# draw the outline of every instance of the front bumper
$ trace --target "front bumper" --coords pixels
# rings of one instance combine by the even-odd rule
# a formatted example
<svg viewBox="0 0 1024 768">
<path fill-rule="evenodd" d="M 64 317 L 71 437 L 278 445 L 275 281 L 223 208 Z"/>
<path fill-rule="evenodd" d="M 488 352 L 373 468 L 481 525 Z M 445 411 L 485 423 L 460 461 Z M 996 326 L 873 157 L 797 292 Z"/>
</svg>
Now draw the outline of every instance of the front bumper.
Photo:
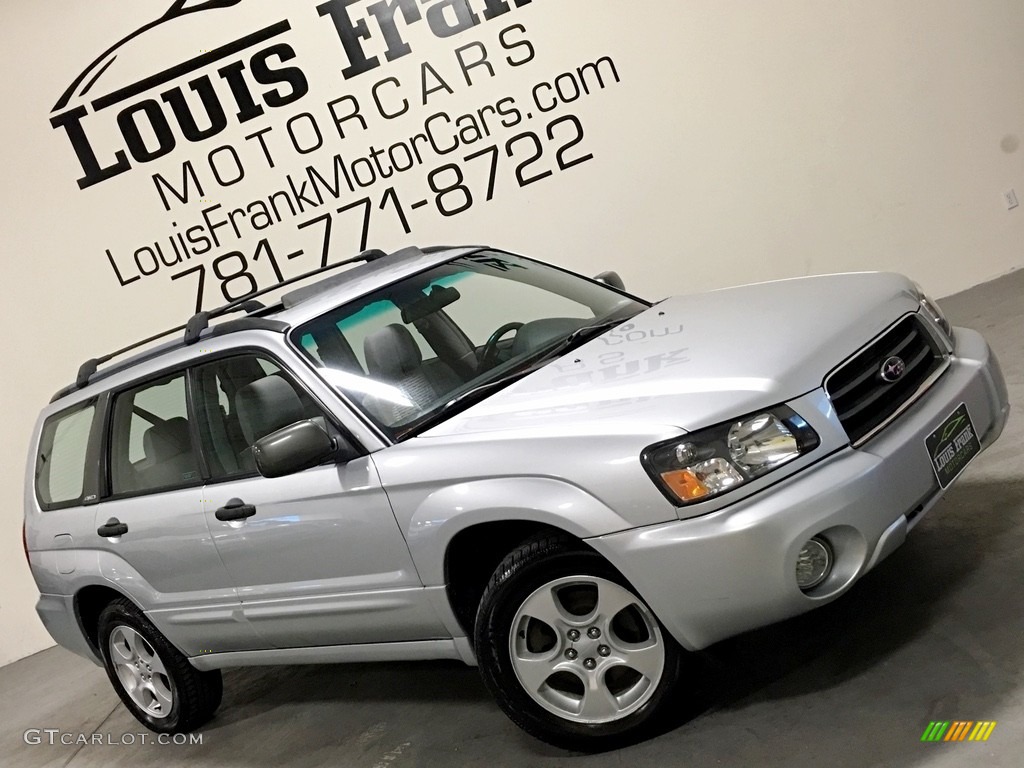
<svg viewBox="0 0 1024 768">
<path fill-rule="evenodd" d="M 857 450 L 847 446 L 768 489 L 705 516 L 598 537 L 587 541 L 628 578 L 673 636 L 687 649 L 697 650 L 727 637 L 796 615 L 836 599 L 903 542 L 907 534 L 942 495 L 925 448 L 925 439 L 961 402 L 966 404 L 984 449 L 1000 436 L 1009 412 L 1007 390 L 997 361 L 984 339 L 974 331 L 957 328 L 957 351 L 948 370 L 934 386 L 881 434 Z M 823 533 L 835 550 L 835 567 L 827 580 L 806 595 L 794 581 L 798 551 L 809 538 Z"/>
</svg>

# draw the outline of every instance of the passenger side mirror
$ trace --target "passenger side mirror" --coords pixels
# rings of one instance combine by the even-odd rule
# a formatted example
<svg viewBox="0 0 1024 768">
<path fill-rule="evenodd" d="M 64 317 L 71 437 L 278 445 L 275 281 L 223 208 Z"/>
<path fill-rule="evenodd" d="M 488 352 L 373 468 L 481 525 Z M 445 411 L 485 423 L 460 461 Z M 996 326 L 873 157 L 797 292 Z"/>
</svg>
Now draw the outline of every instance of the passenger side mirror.
<svg viewBox="0 0 1024 768">
<path fill-rule="evenodd" d="M 256 441 L 252 448 L 256 466 L 261 475 L 268 478 L 274 478 L 293 474 L 318 465 L 334 454 L 337 448 L 335 442 L 323 428 L 313 420 L 302 420 L 284 427 Z"/>
<path fill-rule="evenodd" d="M 621 291 L 625 291 L 625 287 L 624 282 L 617 272 L 613 271 L 605 271 L 595 276 L 594 280 L 608 285 Z"/>
</svg>

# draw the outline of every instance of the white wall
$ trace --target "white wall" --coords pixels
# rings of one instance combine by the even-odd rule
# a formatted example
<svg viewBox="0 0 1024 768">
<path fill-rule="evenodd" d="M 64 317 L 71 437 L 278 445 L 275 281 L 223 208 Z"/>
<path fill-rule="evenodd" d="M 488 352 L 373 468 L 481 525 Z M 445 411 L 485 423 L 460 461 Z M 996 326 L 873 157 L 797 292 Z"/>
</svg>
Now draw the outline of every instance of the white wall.
<svg viewBox="0 0 1024 768">
<path fill-rule="evenodd" d="M 633 290 L 653 298 L 745 281 L 841 270 L 892 269 L 910 273 L 938 296 L 956 291 L 1024 265 L 1024 208 L 1007 212 L 1000 193 L 1014 186 L 1024 197 L 1024 105 L 1019 84 L 1024 67 L 1024 5 L 1014 0 L 874 0 L 852 3 L 835 0 L 687 0 L 683 2 L 539 0 L 451 38 L 437 39 L 422 21 L 404 32 L 413 53 L 347 81 L 339 74 L 346 60 L 333 26 L 315 12 L 319 0 L 244 0 L 233 8 L 205 11 L 158 28 L 125 49 L 81 104 L 287 17 L 292 29 L 285 36 L 309 82 L 309 95 L 206 141 L 180 145 L 165 157 L 81 191 L 75 182 L 83 173 L 64 131 L 50 128 L 51 108 L 72 79 L 113 42 L 163 13 L 171 0 L 9 0 L 0 6 L 5 101 L 0 143 L 3 160 L 3 320 L 8 371 L 2 378 L 3 434 L 9 461 L 0 468 L 0 665 L 45 647 L 50 642 L 34 615 L 35 589 L 19 548 L 24 457 L 34 416 L 53 391 L 70 381 L 80 361 L 186 319 L 196 304 L 193 278 L 170 281 L 171 268 L 121 287 L 104 254 L 110 248 L 128 280 L 134 250 L 197 222 L 202 209 L 218 203 L 228 209 L 266 196 L 310 163 L 326 169 L 337 151 L 353 158 L 423 130 L 424 118 L 441 109 L 455 116 L 511 96 L 533 118 L 455 153 L 477 200 L 469 210 L 450 218 L 410 205 L 428 196 L 427 172 L 450 160 L 428 153 L 425 165 L 370 189 L 375 204 L 393 183 L 412 226 L 407 236 L 391 211 L 373 213 L 371 245 L 391 249 L 407 244 L 486 242 L 537 255 L 589 273 L 616 267 Z M 531 129 L 543 138 L 547 121 L 576 114 L 586 137 L 574 153 L 593 153 L 594 159 L 519 189 L 512 161 L 502 157 L 494 199 L 487 203 L 483 161 L 461 162 L 467 154 Z M 247 167 L 244 181 L 164 211 L 151 179 L 153 172 L 180 179 L 182 161 L 202 163 L 210 150 L 227 143 L 239 148 Z M 622 82 L 542 117 L 529 103 L 531 86 L 604 56 L 613 58 Z M 324 128 L 325 147 L 305 156 L 281 149 L 271 170 L 244 135 L 270 126 L 280 140 L 286 119 L 309 110 Z M 290 276 L 315 265 L 319 227 L 297 230 L 295 223 L 361 197 L 347 194 L 341 200 L 266 231 L 279 257 L 302 247 L 309 254 L 282 267 Z M 486 45 L 495 64 L 495 77 L 468 88 L 460 78 L 453 50 L 476 40 Z M 374 114 L 369 89 L 386 77 L 396 77 L 415 107 L 393 122 Z M 326 103 L 348 93 L 361 101 L 369 130 L 333 135 Z M 121 106 L 90 115 L 83 124 L 103 163 L 111 161 L 118 136 L 111 117 Z M 500 61 L 499 30 L 522 23 L 536 58 L 517 68 Z M 424 60 L 450 81 L 455 94 L 437 93 L 424 108 L 414 95 Z M 176 269 L 203 264 L 236 247 L 251 256 L 262 234 L 248 233 Z M 332 259 L 357 250 L 355 219 L 337 220 Z M 553 167 L 555 144 L 546 140 L 540 170 Z M 252 268 L 261 285 L 272 283 L 266 261 Z M 204 307 L 223 301 L 210 277 Z M 382 52 L 373 26 L 369 53 Z"/>
</svg>

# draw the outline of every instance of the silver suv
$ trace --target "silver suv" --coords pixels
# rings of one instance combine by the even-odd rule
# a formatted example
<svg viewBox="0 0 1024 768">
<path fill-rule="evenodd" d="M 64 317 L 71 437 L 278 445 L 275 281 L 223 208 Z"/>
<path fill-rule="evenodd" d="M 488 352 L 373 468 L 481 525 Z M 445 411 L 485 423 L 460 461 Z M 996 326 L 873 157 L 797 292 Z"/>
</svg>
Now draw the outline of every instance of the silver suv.
<svg viewBox="0 0 1024 768">
<path fill-rule="evenodd" d="M 938 308 L 902 275 L 869 273 L 785 280 L 647 303 L 626 293 L 614 272 L 592 280 L 533 260 L 486 247 L 362 253 L 348 270 L 306 281 L 266 306 L 251 298 L 193 317 L 170 341 L 117 363 L 91 359 L 41 414 L 31 448 L 25 495 L 27 556 L 40 591 L 38 613 L 57 643 L 102 665 L 127 708 L 148 728 L 164 732 L 192 730 L 211 718 L 221 699 L 220 669 L 233 666 L 445 658 L 479 665 L 486 685 L 511 719 L 537 738 L 571 748 L 600 749 L 646 732 L 679 680 L 687 652 L 834 601 L 898 546 L 975 456 L 998 438 L 1008 415 L 1007 391 L 995 357 L 979 333 L 949 325 Z"/>
</svg>

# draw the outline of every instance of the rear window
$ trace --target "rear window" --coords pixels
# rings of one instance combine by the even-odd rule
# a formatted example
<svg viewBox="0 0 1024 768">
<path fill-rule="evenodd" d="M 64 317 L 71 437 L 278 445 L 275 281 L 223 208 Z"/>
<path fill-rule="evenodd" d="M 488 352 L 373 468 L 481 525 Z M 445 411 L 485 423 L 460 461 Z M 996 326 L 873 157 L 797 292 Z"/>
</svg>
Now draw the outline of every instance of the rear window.
<svg viewBox="0 0 1024 768">
<path fill-rule="evenodd" d="M 71 506 L 81 502 L 83 493 L 88 445 L 95 413 L 95 404 L 50 417 L 43 426 L 39 451 L 36 461 L 36 483 L 37 495 L 44 508 L 52 508 L 56 506 Z"/>
</svg>

